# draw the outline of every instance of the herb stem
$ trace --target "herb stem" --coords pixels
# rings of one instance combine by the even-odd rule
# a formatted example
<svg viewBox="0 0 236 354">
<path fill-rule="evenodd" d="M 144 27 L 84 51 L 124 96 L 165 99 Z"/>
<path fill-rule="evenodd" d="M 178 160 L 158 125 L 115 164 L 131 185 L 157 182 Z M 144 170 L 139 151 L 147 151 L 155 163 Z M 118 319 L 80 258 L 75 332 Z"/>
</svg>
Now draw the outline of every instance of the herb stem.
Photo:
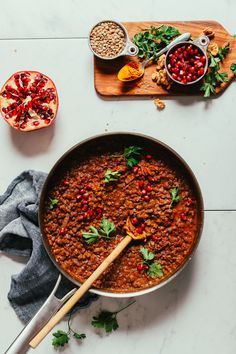
<svg viewBox="0 0 236 354">
<path fill-rule="evenodd" d="M 137 301 L 135 300 L 133 301 L 124 307 L 119 310 L 115 312 L 112 313 L 117 314 L 124 310 L 132 305 Z"/>
</svg>

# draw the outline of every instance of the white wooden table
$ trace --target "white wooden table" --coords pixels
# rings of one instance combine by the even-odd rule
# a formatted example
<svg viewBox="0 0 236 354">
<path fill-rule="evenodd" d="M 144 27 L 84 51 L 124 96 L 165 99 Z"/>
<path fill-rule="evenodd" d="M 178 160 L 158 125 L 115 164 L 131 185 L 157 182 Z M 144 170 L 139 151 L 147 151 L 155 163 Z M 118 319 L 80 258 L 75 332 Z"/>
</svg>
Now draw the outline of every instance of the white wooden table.
<svg viewBox="0 0 236 354">
<path fill-rule="evenodd" d="M 133 0 L 108 1 L 104 0 L 83 2 L 78 0 L 42 0 L 38 3 L 28 0 L 9 0 L 1 3 L 0 22 L 0 87 L 12 73 L 18 70 L 38 70 L 50 76 L 58 87 L 60 106 L 57 121 L 53 127 L 26 135 L 12 130 L 4 121 L 0 119 L 0 193 L 4 192 L 11 180 L 24 169 L 32 169 L 48 171 L 60 155 L 70 147 L 83 139 L 99 133 L 119 131 L 141 132 L 159 139 L 172 147 L 184 158 L 194 171 L 202 189 L 206 209 L 204 230 L 201 242 L 192 263 L 170 284 L 151 294 L 137 298 L 137 303 L 119 315 L 120 329 L 110 335 L 100 335 L 90 324 L 91 318 L 101 309 L 117 309 L 128 301 L 101 298 L 88 309 L 82 311 L 73 321 L 73 326 L 88 336 L 80 346 L 72 339 L 63 352 L 70 353 L 114 353 L 140 354 L 145 352 L 163 354 L 236 354 L 236 262 L 235 258 L 236 240 L 236 166 L 235 162 L 236 140 L 235 94 L 236 84 L 232 83 L 225 93 L 216 99 L 207 101 L 198 97 L 168 99 L 165 111 L 158 112 L 151 100 L 105 100 L 98 97 L 93 88 L 93 64 L 87 41 L 87 35 L 91 26 L 101 19 L 114 19 L 122 21 L 149 20 L 169 20 L 214 19 L 222 23 L 231 34 L 236 33 L 235 15 L 236 3 L 232 0 L 217 2 L 199 0 L 194 6 L 187 0 L 159 2 L 147 0 L 142 4 Z M 25 264 L 2 253 L 0 257 L 1 270 L 0 274 L 1 288 L 0 306 L 1 322 L 0 354 L 4 351 L 22 327 L 7 299 L 11 275 L 20 271 Z M 34 353 L 54 353 L 50 334 Z M 66 322 L 62 322 L 57 328 L 66 329 Z"/>
</svg>

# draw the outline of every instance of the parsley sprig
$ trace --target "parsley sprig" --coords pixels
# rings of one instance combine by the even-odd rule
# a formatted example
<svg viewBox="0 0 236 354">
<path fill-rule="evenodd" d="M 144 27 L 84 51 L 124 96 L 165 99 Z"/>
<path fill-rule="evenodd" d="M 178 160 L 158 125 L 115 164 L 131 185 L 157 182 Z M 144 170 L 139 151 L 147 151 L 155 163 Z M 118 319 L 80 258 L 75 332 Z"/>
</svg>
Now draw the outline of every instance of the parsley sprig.
<svg viewBox="0 0 236 354">
<path fill-rule="evenodd" d="M 140 32 L 134 35 L 133 39 L 134 43 L 138 46 L 139 50 L 138 55 L 141 58 L 146 58 L 146 59 L 150 58 L 167 45 L 176 37 L 181 34 L 177 28 L 170 26 L 162 25 L 158 27 L 151 26 L 148 30 L 147 28 L 144 32 Z"/>
<path fill-rule="evenodd" d="M 57 207 L 59 201 L 60 200 L 56 199 L 49 198 L 50 202 L 49 207 L 51 210 Z"/>
<path fill-rule="evenodd" d="M 148 275 L 152 278 L 158 277 L 160 278 L 164 275 L 161 264 L 158 262 L 154 262 L 155 255 L 154 253 L 149 251 L 147 248 L 141 247 L 140 250 L 141 255 L 143 259 L 143 260 L 142 264 L 147 266 L 146 268 L 145 266 Z"/>
<path fill-rule="evenodd" d="M 125 156 L 127 166 L 131 167 L 131 168 L 137 165 L 140 159 L 141 151 L 142 153 L 142 148 L 138 146 L 129 146 L 124 149 L 124 158 Z"/>
<path fill-rule="evenodd" d="M 119 325 L 117 319 L 117 314 L 124 310 L 136 302 L 135 300 L 119 310 L 114 312 L 106 311 L 102 311 L 97 315 L 99 316 L 94 316 L 91 322 L 92 326 L 93 326 L 96 328 L 104 329 L 107 333 L 112 333 L 110 332 L 114 331 L 119 328 Z"/>
<path fill-rule="evenodd" d="M 232 63 L 230 67 L 230 68 L 235 76 L 236 76 L 236 64 L 234 63 Z"/>
<path fill-rule="evenodd" d="M 182 199 L 181 196 L 179 195 L 180 191 L 180 188 L 178 187 L 174 188 L 173 187 L 170 191 L 171 196 L 172 200 L 171 206 L 172 205 L 176 204 Z"/>
<path fill-rule="evenodd" d="M 107 169 L 107 170 L 104 176 L 105 183 L 108 183 L 118 181 L 121 176 L 121 172 L 119 171 L 112 171 L 111 169 Z"/>
<path fill-rule="evenodd" d="M 83 333 L 79 333 L 74 331 L 71 327 L 71 312 L 68 321 L 68 331 L 66 332 L 61 330 L 57 330 L 59 331 L 53 333 L 52 344 L 55 348 L 63 346 L 68 343 L 71 337 L 71 335 L 78 340 L 82 340 L 86 338 L 86 335 Z"/>
<path fill-rule="evenodd" d="M 218 53 L 215 55 L 210 54 L 209 61 L 209 69 L 208 73 L 204 76 L 204 81 L 200 89 L 204 93 L 204 97 L 210 97 L 211 95 L 216 93 L 216 89 L 221 83 L 226 82 L 228 81 L 228 77 L 227 73 L 221 73 L 219 72 L 220 68 L 220 63 L 224 60 L 230 49 L 230 44 L 228 43 L 223 47 L 219 47 Z"/>
<path fill-rule="evenodd" d="M 95 242 L 101 237 L 106 239 L 110 239 L 112 233 L 116 232 L 116 229 L 114 223 L 106 219 L 103 219 L 101 222 L 100 227 L 98 230 L 95 226 L 90 226 L 89 228 L 91 232 L 82 232 L 83 237 L 85 241 L 87 244 L 91 244 Z"/>
</svg>

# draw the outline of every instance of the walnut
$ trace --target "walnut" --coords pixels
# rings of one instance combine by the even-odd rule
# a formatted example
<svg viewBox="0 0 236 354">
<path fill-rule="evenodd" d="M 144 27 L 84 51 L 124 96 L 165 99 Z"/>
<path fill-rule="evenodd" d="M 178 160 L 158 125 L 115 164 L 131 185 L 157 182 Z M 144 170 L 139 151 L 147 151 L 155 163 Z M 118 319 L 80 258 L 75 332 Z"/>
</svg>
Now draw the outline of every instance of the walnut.
<svg viewBox="0 0 236 354">
<path fill-rule="evenodd" d="M 154 72 L 151 77 L 153 81 L 157 81 L 157 74 L 158 73 Z"/>
<path fill-rule="evenodd" d="M 217 55 L 219 50 L 218 45 L 216 42 L 211 42 L 213 43 L 210 43 L 208 47 L 208 51 L 214 56 L 215 56 Z"/>
<path fill-rule="evenodd" d="M 160 56 L 157 62 L 156 70 L 152 75 L 152 79 L 157 85 L 161 85 L 166 87 L 169 90 L 171 86 L 172 82 L 168 76 L 165 69 L 165 58 L 166 58 L 165 54 L 164 54 Z"/>
<path fill-rule="evenodd" d="M 215 33 L 212 29 L 211 27 L 208 27 L 203 30 L 203 34 L 207 36 L 209 39 L 213 39 L 215 35 Z"/>
<path fill-rule="evenodd" d="M 163 110 L 164 109 L 166 105 L 165 105 L 164 101 L 163 101 L 159 99 L 155 99 L 154 102 L 154 103 L 158 109 Z"/>
</svg>

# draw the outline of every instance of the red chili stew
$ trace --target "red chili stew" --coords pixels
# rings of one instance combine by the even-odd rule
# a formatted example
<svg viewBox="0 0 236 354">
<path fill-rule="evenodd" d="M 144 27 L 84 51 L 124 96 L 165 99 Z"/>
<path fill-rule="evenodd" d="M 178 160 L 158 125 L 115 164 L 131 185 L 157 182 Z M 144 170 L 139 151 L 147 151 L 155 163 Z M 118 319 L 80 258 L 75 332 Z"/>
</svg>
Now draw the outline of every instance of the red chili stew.
<svg viewBox="0 0 236 354">
<path fill-rule="evenodd" d="M 94 284 L 95 288 L 118 293 L 132 292 L 151 287 L 163 281 L 179 269 L 191 252 L 197 233 L 197 203 L 188 183 L 177 169 L 161 159 L 153 156 L 144 151 L 125 157 L 122 150 L 115 153 L 103 153 L 91 156 L 68 169 L 51 190 L 47 200 L 43 219 L 45 236 L 55 260 L 66 273 L 79 282 L 83 283 L 110 253 L 126 234 L 125 226 L 128 216 L 138 235 L 144 232 L 150 236 L 145 239 L 138 241 L 132 241 L 127 248 Z"/>
</svg>

